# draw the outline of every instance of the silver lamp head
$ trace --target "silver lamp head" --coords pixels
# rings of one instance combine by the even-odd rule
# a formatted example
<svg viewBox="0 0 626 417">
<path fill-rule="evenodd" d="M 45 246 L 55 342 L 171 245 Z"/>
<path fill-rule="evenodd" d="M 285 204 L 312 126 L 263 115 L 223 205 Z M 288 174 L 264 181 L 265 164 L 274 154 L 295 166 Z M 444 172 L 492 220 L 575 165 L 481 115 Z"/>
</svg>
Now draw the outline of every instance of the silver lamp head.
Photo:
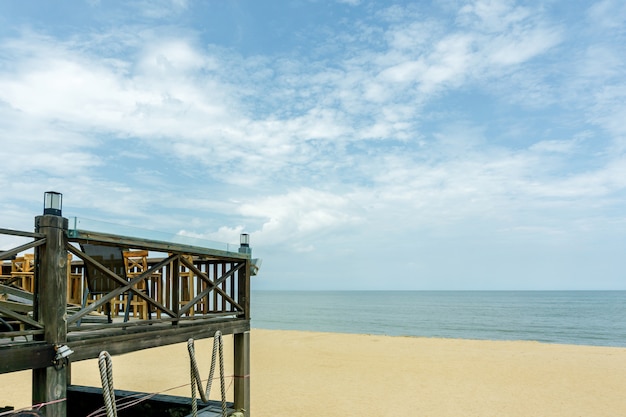
<svg viewBox="0 0 626 417">
<path fill-rule="evenodd" d="M 44 215 L 51 215 L 62 216 L 62 194 L 58 192 L 52 191 L 48 191 L 44 193 Z"/>
</svg>

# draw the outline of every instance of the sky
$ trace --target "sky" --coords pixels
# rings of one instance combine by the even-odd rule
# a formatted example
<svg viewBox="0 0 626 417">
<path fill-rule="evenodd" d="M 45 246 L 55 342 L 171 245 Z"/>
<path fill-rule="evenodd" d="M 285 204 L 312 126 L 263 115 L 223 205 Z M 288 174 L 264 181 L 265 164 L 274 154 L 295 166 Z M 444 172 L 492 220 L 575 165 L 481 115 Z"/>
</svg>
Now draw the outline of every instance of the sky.
<svg viewBox="0 0 626 417">
<path fill-rule="evenodd" d="M 377 1 L 360 0 L 192 1 L 188 0 L 48 2 L 0 1 L 0 227 L 32 231 L 34 217 L 42 213 L 43 192 L 53 190 L 63 193 L 63 215 L 237 244 L 241 233 L 249 233 L 253 255 L 264 260 L 252 290 L 626 290 L 626 22 L 626 3 L 621 0 L 479 0 Z"/>
</svg>

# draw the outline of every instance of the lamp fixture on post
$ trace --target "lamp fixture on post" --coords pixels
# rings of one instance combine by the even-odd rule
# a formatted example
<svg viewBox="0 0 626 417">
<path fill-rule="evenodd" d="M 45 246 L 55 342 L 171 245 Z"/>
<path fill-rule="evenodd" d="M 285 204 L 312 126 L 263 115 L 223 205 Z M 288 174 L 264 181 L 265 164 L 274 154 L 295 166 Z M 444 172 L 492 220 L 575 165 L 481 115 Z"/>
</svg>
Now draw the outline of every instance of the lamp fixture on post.
<svg viewBox="0 0 626 417">
<path fill-rule="evenodd" d="M 52 191 L 48 191 L 44 193 L 44 215 L 49 215 L 62 216 L 62 194 L 58 192 Z"/>
<path fill-rule="evenodd" d="M 240 236 L 240 244 L 239 253 L 250 254 L 251 254 L 251 250 L 249 246 L 249 234 L 243 232 Z"/>
</svg>

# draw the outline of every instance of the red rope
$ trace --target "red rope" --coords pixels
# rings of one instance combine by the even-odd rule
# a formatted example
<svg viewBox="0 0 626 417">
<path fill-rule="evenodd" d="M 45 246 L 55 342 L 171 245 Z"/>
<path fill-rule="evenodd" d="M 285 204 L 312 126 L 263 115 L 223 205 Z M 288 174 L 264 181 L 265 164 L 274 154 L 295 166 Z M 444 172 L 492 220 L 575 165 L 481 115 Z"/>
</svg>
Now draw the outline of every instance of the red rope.
<svg viewBox="0 0 626 417">
<path fill-rule="evenodd" d="M 57 403 L 63 402 L 67 400 L 67 398 L 63 398 L 61 399 L 53 400 L 51 401 L 37 404 L 33 404 L 33 405 L 29 407 L 25 407 L 17 410 L 5 411 L 7 412 L 0 413 L 0 416 L 10 416 L 10 415 L 25 411 L 33 410 L 38 411 L 43 407 Z"/>
<path fill-rule="evenodd" d="M 138 394 L 116 401 L 116 407 L 118 411 L 128 408 L 147 400 L 156 395 L 184 387 L 190 386 L 190 383 L 187 383 L 157 392 L 144 395 Z M 102 407 L 85 416 L 88 417 L 98 417 L 105 416 L 106 414 L 104 407 Z M 232 380 L 225 391 L 229 392 L 235 378 L 249 378 L 250 374 L 242 376 L 234 375 L 226 376 Z M 219 376 L 212 379 L 215 380 L 219 380 Z M 202 381 L 206 383 L 206 380 Z M 0 417 L 2 417 L 1 413 Z"/>
</svg>

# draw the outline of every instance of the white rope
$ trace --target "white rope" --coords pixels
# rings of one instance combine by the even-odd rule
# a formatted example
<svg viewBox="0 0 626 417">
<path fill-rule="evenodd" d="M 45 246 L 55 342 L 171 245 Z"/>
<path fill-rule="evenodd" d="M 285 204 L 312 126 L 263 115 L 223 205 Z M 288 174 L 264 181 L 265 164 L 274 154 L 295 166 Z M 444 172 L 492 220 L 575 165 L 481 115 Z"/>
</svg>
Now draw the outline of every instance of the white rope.
<svg viewBox="0 0 626 417">
<path fill-rule="evenodd" d="M 204 403 L 209 401 L 211 386 L 215 368 L 215 360 L 219 351 L 220 380 L 221 386 L 221 393 L 222 417 L 227 417 L 226 404 L 226 395 L 224 371 L 223 350 L 223 344 L 221 331 L 217 330 L 214 335 L 213 349 L 209 376 L 207 382 L 206 391 L 203 390 L 202 383 L 195 357 L 194 341 L 191 337 L 188 341 L 188 348 L 190 359 L 191 391 L 192 399 L 192 416 L 197 417 L 197 408 L 196 387 L 200 393 L 201 398 Z"/>
<path fill-rule="evenodd" d="M 115 395 L 113 383 L 112 364 L 111 357 L 107 351 L 101 351 L 98 362 L 102 384 L 104 401 L 107 413 L 107 417 L 117 417 Z"/>
</svg>

